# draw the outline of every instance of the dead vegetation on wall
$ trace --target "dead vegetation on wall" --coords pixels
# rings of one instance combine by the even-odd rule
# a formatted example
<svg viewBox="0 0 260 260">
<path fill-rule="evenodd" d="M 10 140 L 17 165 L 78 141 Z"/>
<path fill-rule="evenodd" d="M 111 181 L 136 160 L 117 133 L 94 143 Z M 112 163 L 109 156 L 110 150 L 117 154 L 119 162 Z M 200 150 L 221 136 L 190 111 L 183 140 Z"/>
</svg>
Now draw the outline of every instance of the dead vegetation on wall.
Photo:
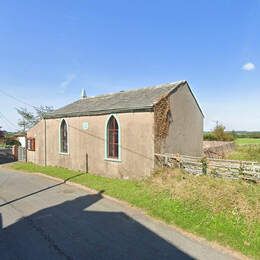
<svg viewBox="0 0 260 260">
<path fill-rule="evenodd" d="M 260 208 L 259 186 L 249 182 L 231 181 L 227 179 L 219 178 L 213 178 L 207 175 L 195 176 L 187 173 L 181 169 L 174 169 L 164 168 L 156 171 L 152 177 L 148 180 L 154 188 L 157 188 L 161 190 L 165 190 L 171 194 L 172 198 L 177 198 L 185 201 L 189 201 L 195 205 L 200 204 L 216 213 L 224 212 L 242 216 L 251 221 L 255 221 L 259 220 Z"/>
<path fill-rule="evenodd" d="M 161 98 L 159 102 L 155 104 L 154 110 L 155 136 L 155 152 L 157 153 L 161 151 L 161 148 L 168 134 L 170 122 L 171 115 L 170 106 L 170 102 L 168 94 L 167 96 Z"/>
</svg>

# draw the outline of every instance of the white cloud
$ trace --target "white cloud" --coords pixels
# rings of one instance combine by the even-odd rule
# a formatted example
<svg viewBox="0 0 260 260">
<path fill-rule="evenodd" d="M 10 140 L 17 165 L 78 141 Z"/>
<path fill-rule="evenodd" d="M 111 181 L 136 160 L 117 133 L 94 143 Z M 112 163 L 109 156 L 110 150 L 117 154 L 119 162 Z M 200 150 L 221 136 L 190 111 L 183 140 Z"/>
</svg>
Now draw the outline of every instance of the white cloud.
<svg viewBox="0 0 260 260">
<path fill-rule="evenodd" d="M 247 62 L 249 63 L 245 63 L 242 67 L 243 70 L 247 71 L 251 71 L 255 69 L 255 65 L 251 62 Z"/>
<path fill-rule="evenodd" d="M 64 93 L 68 87 L 76 77 L 76 74 L 72 73 L 73 74 L 68 74 L 65 80 L 61 82 L 60 87 L 60 91 L 58 92 L 63 93 Z"/>
</svg>

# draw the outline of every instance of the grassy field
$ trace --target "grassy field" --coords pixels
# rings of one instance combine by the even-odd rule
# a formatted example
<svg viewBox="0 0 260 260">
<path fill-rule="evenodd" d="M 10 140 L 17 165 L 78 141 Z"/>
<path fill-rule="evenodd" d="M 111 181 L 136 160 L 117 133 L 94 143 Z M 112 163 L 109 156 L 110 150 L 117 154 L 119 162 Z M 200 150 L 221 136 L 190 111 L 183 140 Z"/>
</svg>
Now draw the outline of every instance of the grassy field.
<svg viewBox="0 0 260 260">
<path fill-rule="evenodd" d="M 234 151 L 227 155 L 227 159 L 237 160 L 250 161 L 260 162 L 260 145 L 237 145 Z"/>
<path fill-rule="evenodd" d="M 260 138 L 237 138 L 235 141 L 236 144 L 241 145 L 249 145 L 253 144 L 254 146 L 254 144 L 257 145 L 259 144 L 260 146 Z"/>
<path fill-rule="evenodd" d="M 165 170 L 156 173 L 151 177 L 145 180 L 140 181 L 115 179 L 88 174 L 84 174 L 73 178 L 71 181 L 81 184 L 99 191 L 104 190 L 106 194 L 127 202 L 144 210 L 146 213 L 167 223 L 175 225 L 193 233 L 204 237 L 211 241 L 217 241 L 221 244 L 235 249 L 245 254 L 260 259 L 260 186 L 258 185 L 245 182 L 228 180 L 206 176 L 196 176 L 190 175 L 179 170 Z M 14 169 L 32 172 L 40 172 L 52 176 L 58 177 L 64 180 L 79 174 L 79 172 L 61 168 L 51 167 L 43 167 L 31 164 L 19 163 L 13 165 Z"/>
<path fill-rule="evenodd" d="M 235 140 L 236 145 L 235 150 L 226 156 L 227 159 L 239 160 L 252 161 L 260 162 L 260 139 L 252 138 L 239 138 Z"/>
</svg>

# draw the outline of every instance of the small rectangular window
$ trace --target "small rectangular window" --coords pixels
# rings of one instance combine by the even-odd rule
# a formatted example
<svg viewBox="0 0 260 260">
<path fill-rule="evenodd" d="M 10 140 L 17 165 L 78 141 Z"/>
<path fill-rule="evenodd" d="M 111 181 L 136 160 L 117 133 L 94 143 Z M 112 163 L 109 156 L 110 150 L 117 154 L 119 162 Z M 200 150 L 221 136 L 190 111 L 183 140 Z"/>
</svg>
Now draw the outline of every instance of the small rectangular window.
<svg viewBox="0 0 260 260">
<path fill-rule="evenodd" d="M 35 151 L 35 138 L 27 138 L 27 150 L 31 151 Z"/>
</svg>

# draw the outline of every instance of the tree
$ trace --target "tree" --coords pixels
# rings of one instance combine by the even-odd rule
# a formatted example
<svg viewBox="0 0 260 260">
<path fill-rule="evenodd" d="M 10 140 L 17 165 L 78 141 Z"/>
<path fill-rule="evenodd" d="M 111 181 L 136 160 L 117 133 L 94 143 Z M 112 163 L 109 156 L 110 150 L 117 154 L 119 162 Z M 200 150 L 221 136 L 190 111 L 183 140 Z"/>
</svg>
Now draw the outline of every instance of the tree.
<svg viewBox="0 0 260 260">
<path fill-rule="evenodd" d="M 25 108 L 16 108 L 16 109 L 18 113 L 21 117 L 21 119 L 19 119 L 18 124 L 21 127 L 23 132 L 25 132 L 39 122 L 44 116 L 45 114 L 50 112 L 53 111 L 53 107 L 43 106 L 41 106 L 37 108 L 35 106 L 35 113 L 33 113 L 29 111 Z"/>
<path fill-rule="evenodd" d="M 212 131 L 204 133 L 204 140 L 213 141 L 234 141 L 236 137 L 236 135 L 235 131 L 230 132 L 226 132 L 225 130 L 225 126 L 223 124 L 219 124 L 218 120 L 216 123 L 216 125 Z"/>
<path fill-rule="evenodd" d="M 27 131 L 30 128 L 35 124 L 35 118 L 34 114 L 26 110 L 28 109 L 25 108 L 16 108 L 16 109 L 18 113 L 21 117 L 22 118 L 18 120 L 18 124 L 22 129 L 23 132 Z"/>
<path fill-rule="evenodd" d="M 54 110 L 53 107 L 45 106 L 41 106 L 43 105 L 39 106 L 41 107 L 35 108 L 36 112 L 36 114 L 35 118 L 37 122 L 41 120 L 46 114 L 52 112 Z"/>
<path fill-rule="evenodd" d="M 5 131 L 1 129 L 3 128 L 0 126 L 0 138 L 4 138 L 5 136 Z"/>
<path fill-rule="evenodd" d="M 5 142 L 5 137 L 6 131 L 2 130 L 2 128 L 0 125 L 0 143 L 2 146 Z"/>
<path fill-rule="evenodd" d="M 217 124 L 214 129 L 213 132 L 213 133 L 217 140 L 219 140 L 224 141 L 225 139 L 225 126 L 221 124 Z"/>
<path fill-rule="evenodd" d="M 234 141 L 235 137 L 232 133 L 228 132 L 225 132 L 225 126 L 221 124 L 218 124 L 218 122 L 213 131 L 213 133 L 214 137 L 215 135 L 216 140 L 221 141 Z"/>
</svg>

